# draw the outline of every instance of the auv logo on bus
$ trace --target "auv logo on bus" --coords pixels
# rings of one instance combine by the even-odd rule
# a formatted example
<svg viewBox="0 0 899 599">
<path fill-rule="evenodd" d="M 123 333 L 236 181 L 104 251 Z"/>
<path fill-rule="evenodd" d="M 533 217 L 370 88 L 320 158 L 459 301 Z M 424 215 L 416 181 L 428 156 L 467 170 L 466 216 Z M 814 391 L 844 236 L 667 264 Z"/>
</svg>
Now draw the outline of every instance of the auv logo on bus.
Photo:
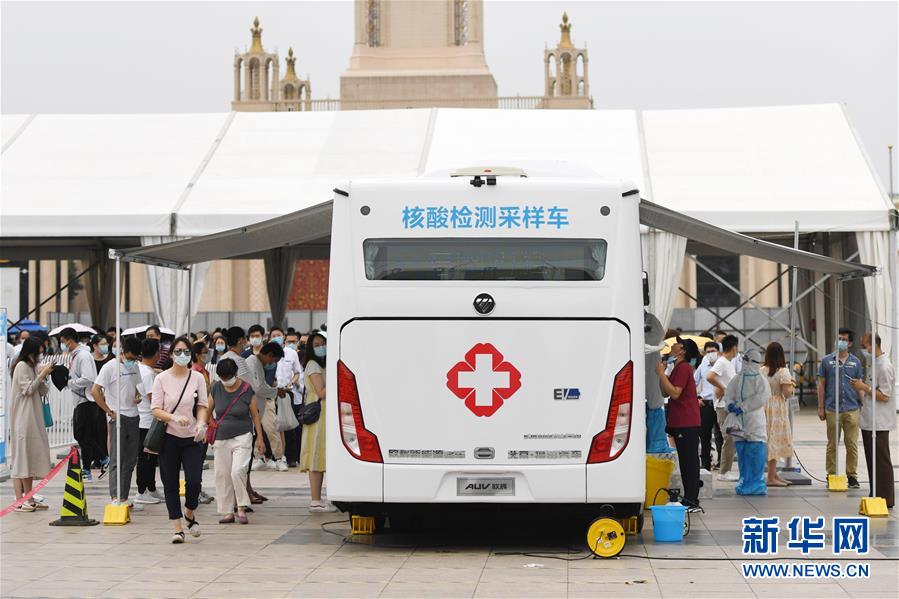
<svg viewBox="0 0 899 599">
<path fill-rule="evenodd" d="M 402 216 L 404 229 L 532 229 L 551 228 L 560 229 L 569 225 L 568 207 L 519 205 L 503 206 L 429 206 L 425 207 L 408 205 L 403 208 Z"/>
<path fill-rule="evenodd" d="M 457 363 L 447 372 L 447 386 L 452 393 L 464 401 L 466 407 L 479 417 L 490 417 L 521 387 L 521 373 L 515 366 L 505 361 L 503 356 L 491 343 L 478 343 L 467 352 L 464 360 Z"/>
</svg>

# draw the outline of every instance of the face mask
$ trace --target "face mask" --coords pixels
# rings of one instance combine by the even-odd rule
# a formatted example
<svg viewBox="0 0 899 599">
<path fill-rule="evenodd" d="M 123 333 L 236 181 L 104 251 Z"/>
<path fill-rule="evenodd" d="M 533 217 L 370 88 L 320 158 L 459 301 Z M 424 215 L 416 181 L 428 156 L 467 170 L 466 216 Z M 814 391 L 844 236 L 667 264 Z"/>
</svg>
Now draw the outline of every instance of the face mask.
<svg viewBox="0 0 899 599">
<path fill-rule="evenodd" d="M 251 337 L 249 341 L 250 345 L 256 347 L 262 345 L 262 339 L 258 337 Z"/>
<path fill-rule="evenodd" d="M 837 347 L 840 352 L 845 352 L 847 351 L 849 346 L 849 342 L 846 340 L 839 340 L 837 344 Z"/>
<path fill-rule="evenodd" d="M 277 337 L 273 337 L 269 340 L 276 343 L 279 345 L 283 345 L 284 339 L 284 338 L 280 336 L 275 336 Z"/>
<path fill-rule="evenodd" d="M 690 362 L 691 366 L 696 367 L 698 359 L 694 358 L 690 360 Z"/>
<path fill-rule="evenodd" d="M 872 356 L 871 352 L 868 351 L 862 348 L 861 352 L 863 356 L 866 360 L 871 360 Z"/>
<path fill-rule="evenodd" d="M 221 379 L 221 381 L 225 386 L 230 387 L 234 385 L 236 383 L 237 379 L 236 377 L 231 377 L 233 378 L 225 379 Z"/>
<path fill-rule="evenodd" d="M 296 343 L 289 343 L 288 342 L 287 347 L 296 351 L 298 348 L 298 344 Z"/>
<path fill-rule="evenodd" d="M 323 345 L 314 348 L 314 355 L 319 358 L 325 358 L 327 352 L 326 347 L 327 346 Z"/>
<path fill-rule="evenodd" d="M 99 346 L 99 353 L 102 355 L 108 355 L 109 351 L 109 347 L 106 345 L 103 345 Z"/>
<path fill-rule="evenodd" d="M 270 371 L 275 369 L 277 365 L 276 363 L 270 363 L 272 364 L 268 364 L 264 365 L 264 369 Z"/>
<path fill-rule="evenodd" d="M 224 353 L 226 351 L 226 347 L 224 343 L 217 343 L 215 346 L 215 350 L 220 353 Z"/>
<path fill-rule="evenodd" d="M 717 361 L 718 357 L 718 353 L 716 352 L 710 352 L 707 354 L 710 365 L 711 364 L 713 364 Z"/>
<path fill-rule="evenodd" d="M 117 347 L 113 347 L 112 350 L 112 352 L 114 356 L 118 356 L 119 354 L 119 348 Z"/>
<path fill-rule="evenodd" d="M 186 366 L 190 364 L 191 360 L 191 355 L 177 355 L 173 357 L 175 363 L 181 366 Z"/>
<path fill-rule="evenodd" d="M 127 358 L 123 360 L 123 364 L 125 368 L 131 368 L 135 365 L 136 361 L 135 360 L 127 359 Z"/>
<path fill-rule="evenodd" d="M 669 358 L 666 358 L 665 362 L 670 365 L 675 363 L 677 359 L 676 357 L 668 357 Z"/>
</svg>

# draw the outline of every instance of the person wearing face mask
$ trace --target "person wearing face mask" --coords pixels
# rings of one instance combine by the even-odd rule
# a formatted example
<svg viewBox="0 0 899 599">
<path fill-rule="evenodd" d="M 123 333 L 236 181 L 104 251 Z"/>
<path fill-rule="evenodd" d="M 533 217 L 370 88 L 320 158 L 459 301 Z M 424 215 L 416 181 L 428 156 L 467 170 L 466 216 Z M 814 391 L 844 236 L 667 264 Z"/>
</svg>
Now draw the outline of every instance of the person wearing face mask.
<svg viewBox="0 0 899 599">
<path fill-rule="evenodd" d="M 717 423 L 717 417 L 714 405 L 715 395 L 715 387 L 708 382 L 707 377 L 718 358 L 719 350 L 717 343 L 710 341 L 704 345 L 704 355 L 694 375 L 700 401 L 700 414 L 701 418 L 700 437 L 700 460 L 701 468 L 711 471 L 712 467 L 711 452 L 711 446 Z M 721 435 L 715 435 L 716 454 L 720 456 L 721 450 L 721 441 L 718 440 Z"/>
<path fill-rule="evenodd" d="M 109 460 L 107 443 L 108 431 L 106 413 L 92 400 L 89 404 L 94 408 L 93 433 L 97 447 L 100 451 L 93 464 L 84 465 L 101 469 L 97 480 L 103 480 L 108 472 L 108 464 Z M 94 335 L 89 342 L 88 345 L 98 373 L 106 363 L 113 359 L 109 339 L 104 335 Z M 84 471 L 89 471 L 86 466 Z"/>
<path fill-rule="evenodd" d="M 852 379 L 862 379 L 862 367 L 860 361 L 848 351 L 852 346 L 854 333 L 850 329 L 842 328 L 838 331 L 837 351 L 825 356 L 819 365 L 817 387 L 818 411 L 819 420 L 826 421 L 827 448 L 826 453 L 826 469 L 828 475 L 836 474 L 836 456 L 839 440 L 835 429 L 838 425 L 841 430 L 846 450 L 845 472 L 849 488 L 859 488 L 857 476 L 859 424 L 859 408 L 860 404 L 858 394 L 852 383 Z M 840 397 L 839 414 L 836 407 L 836 363 L 839 359 L 839 393 Z"/>
<path fill-rule="evenodd" d="M 302 404 L 303 395 L 302 380 L 302 368 L 297 350 L 299 341 L 296 332 L 284 335 L 284 331 L 279 327 L 275 326 L 270 329 L 270 337 L 273 342 L 283 345 L 284 357 L 278 363 L 276 371 L 277 387 L 284 389 L 291 398 L 291 405 L 295 415 L 297 415 Z M 299 458 L 301 425 L 295 428 L 281 433 L 287 467 L 297 467 Z"/>
<path fill-rule="evenodd" d="M 737 422 L 738 439 L 735 440 L 735 447 L 738 458 L 740 475 L 735 491 L 739 495 L 766 495 L 765 473 L 767 466 L 766 452 L 767 424 L 765 409 L 771 395 L 769 384 L 761 374 L 759 370 L 762 360 L 759 350 L 751 347 L 743 353 L 741 372 L 728 384 L 724 397 L 725 408 L 730 415 L 725 422 Z"/>
<path fill-rule="evenodd" d="M 155 366 L 158 360 L 160 348 L 159 340 L 145 338 L 141 344 L 141 361 L 138 366 L 141 377 L 141 382 L 138 387 L 138 392 L 141 398 L 141 402 L 138 406 L 139 420 L 139 453 L 136 472 L 138 494 L 135 498 L 135 503 L 154 504 L 161 502 L 165 497 L 156 488 L 157 455 L 142 450 L 148 432 L 153 420 L 152 411 L 152 390 L 156 375 Z"/>
<path fill-rule="evenodd" d="M 101 460 L 106 450 L 98 445 L 96 430 L 96 408 L 90 395 L 90 391 L 97 376 L 96 366 L 89 350 L 78 343 L 78 336 L 75 330 L 70 327 L 59 332 L 60 346 L 68 353 L 67 368 L 67 388 L 70 392 L 74 409 L 72 424 L 73 435 L 80 448 L 82 463 L 86 466 Z M 89 468 L 85 467 L 82 474 L 84 480 L 91 481 L 92 477 Z"/>
<path fill-rule="evenodd" d="M 277 429 L 277 397 L 284 397 L 286 391 L 276 385 L 272 386 L 267 380 L 267 375 L 275 376 L 278 363 L 284 356 L 284 350 L 278 343 L 270 342 L 261 348 L 258 354 L 247 358 L 246 363 L 253 377 L 250 382 L 256 397 L 257 408 L 261 413 L 262 428 L 267 438 L 274 459 L 264 465 L 270 469 L 284 472 L 288 469 L 280 433 Z M 256 453 L 256 459 L 253 468 L 258 469 L 263 466 L 265 455 L 264 451 Z"/>
<path fill-rule="evenodd" d="M 141 358 L 141 343 L 136 337 L 128 337 L 122 344 L 122 356 L 105 364 L 97 376 L 92 389 L 92 395 L 96 403 L 106 414 L 109 420 L 109 438 L 110 458 L 109 489 L 113 504 L 128 503 L 132 477 L 140 451 L 139 414 L 138 405 L 141 399 L 137 391 L 141 378 L 138 362 Z M 121 477 L 117 476 L 117 470 L 121 466 Z M 120 477 L 121 487 L 116 486 Z"/>
<path fill-rule="evenodd" d="M 252 501 L 247 490 L 248 468 L 253 449 L 253 433 L 255 429 L 257 449 L 264 452 L 262 426 L 251 386 L 237 377 L 237 365 L 233 360 L 225 358 L 216 365 L 216 372 L 218 379 L 210 389 L 210 404 L 213 408 L 215 421 L 217 425 L 214 446 L 215 458 L 214 463 L 218 512 L 224 516 L 218 523 L 225 524 L 236 522 L 248 524 L 246 513 Z"/>
<path fill-rule="evenodd" d="M 668 397 L 667 432 L 674 438 L 683 485 L 684 503 L 689 511 L 694 512 L 699 510 L 700 467 L 699 460 L 699 433 L 701 422 L 698 396 L 696 390 L 693 368 L 699 361 L 698 347 L 693 340 L 678 338 L 672 346 L 665 362 L 657 362 L 656 367 L 661 392 Z M 665 376 L 666 362 L 673 365 L 670 375 Z"/>
<path fill-rule="evenodd" d="M 247 333 L 248 347 L 242 352 L 242 357 L 246 359 L 252 355 L 257 355 L 264 344 L 265 328 L 258 324 L 254 324 L 248 328 Z"/>
<path fill-rule="evenodd" d="M 738 351 L 738 339 L 733 335 L 728 334 L 723 337 L 721 343 L 722 350 L 706 377 L 707 382 L 712 386 L 715 399 L 714 403 L 719 429 L 724 432 L 724 422 L 728 414 L 723 399 L 726 387 L 736 377 L 735 361 Z M 738 475 L 732 470 L 735 453 L 734 439 L 724 433 L 723 443 L 719 452 L 719 473 L 717 478 L 721 481 L 734 482 L 738 480 Z"/>
<path fill-rule="evenodd" d="M 223 335 L 218 333 L 214 333 L 212 339 L 212 343 L 211 350 L 212 348 L 210 364 L 217 364 L 223 354 L 227 352 L 228 349 L 227 344 Z"/>
<path fill-rule="evenodd" d="M 793 453 L 787 399 L 793 395 L 794 382 L 786 365 L 784 350 L 780 343 L 771 341 L 766 348 L 763 366 L 759 369 L 770 388 L 770 398 L 765 407 L 767 426 L 766 457 L 768 462 L 767 486 L 781 487 L 790 486 L 790 482 L 780 477 L 777 472 L 777 460 L 790 458 Z"/>
<path fill-rule="evenodd" d="M 860 395 L 862 402 L 859 420 L 869 478 L 869 497 L 874 497 L 873 481 L 876 474 L 876 495 L 883 498 L 888 508 L 894 507 L 895 495 L 894 471 L 890 453 L 890 431 L 896 428 L 897 399 L 894 392 L 895 372 L 888 356 L 882 349 L 880 334 L 876 335 L 876 351 L 872 347 L 872 333 L 866 332 L 861 342 L 865 359 L 872 362 L 871 370 L 876 369 L 875 381 L 869 374 L 866 380 L 853 379 L 853 386 Z M 876 458 L 876 469 L 871 468 Z M 876 398 L 873 385 L 876 384 Z"/>
<path fill-rule="evenodd" d="M 300 465 L 301 472 L 309 472 L 311 500 L 309 508 L 310 512 L 334 512 L 337 508 L 322 499 L 322 488 L 326 466 L 325 417 L 326 409 L 322 404 L 320 418 L 313 424 L 303 425 Z M 304 357 L 304 372 L 306 379 L 306 405 L 319 401 L 326 402 L 326 377 L 327 343 L 326 334 L 322 331 L 314 331 L 309 334 Z"/>
</svg>

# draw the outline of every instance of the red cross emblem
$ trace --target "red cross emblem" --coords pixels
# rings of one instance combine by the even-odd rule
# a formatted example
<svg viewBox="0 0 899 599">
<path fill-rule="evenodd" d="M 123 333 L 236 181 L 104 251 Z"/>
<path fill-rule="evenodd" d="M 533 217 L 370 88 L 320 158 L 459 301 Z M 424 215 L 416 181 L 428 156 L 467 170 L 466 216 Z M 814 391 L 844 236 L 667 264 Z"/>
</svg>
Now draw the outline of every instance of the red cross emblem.
<svg viewBox="0 0 899 599">
<path fill-rule="evenodd" d="M 466 353 L 465 360 L 457 363 L 447 372 L 447 386 L 452 393 L 465 402 L 466 407 L 479 417 L 490 417 L 521 387 L 521 374 L 517 368 L 505 361 L 503 356 L 491 343 L 477 343 Z"/>
</svg>

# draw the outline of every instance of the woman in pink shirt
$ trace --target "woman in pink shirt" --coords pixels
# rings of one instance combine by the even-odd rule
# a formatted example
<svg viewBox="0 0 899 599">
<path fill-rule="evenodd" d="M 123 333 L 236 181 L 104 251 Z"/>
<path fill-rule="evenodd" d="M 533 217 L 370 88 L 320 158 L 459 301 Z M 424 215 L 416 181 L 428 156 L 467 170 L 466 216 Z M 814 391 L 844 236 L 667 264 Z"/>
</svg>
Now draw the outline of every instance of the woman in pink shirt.
<svg viewBox="0 0 899 599">
<path fill-rule="evenodd" d="M 184 543 L 185 537 L 181 524 L 182 512 L 179 492 L 180 472 L 183 467 L 186 485 L 183 517 L 192 536 L 199 537 L 201 531 L 193 513 L 198 505 L 205 448 L 204 441 L 206 428 L 208 399 L 206 383 L 203 375 L 191 368 L 191 344 L 187 338 L 179 337 L 171 346 L 172 367 L 156 376 L 153 386 L 151 407 L 153 416 L 167 424 L 164 442 L 158 457 L 159 466 L 169 518 L 175 530 L 171 543 Z"/>
</svg>

